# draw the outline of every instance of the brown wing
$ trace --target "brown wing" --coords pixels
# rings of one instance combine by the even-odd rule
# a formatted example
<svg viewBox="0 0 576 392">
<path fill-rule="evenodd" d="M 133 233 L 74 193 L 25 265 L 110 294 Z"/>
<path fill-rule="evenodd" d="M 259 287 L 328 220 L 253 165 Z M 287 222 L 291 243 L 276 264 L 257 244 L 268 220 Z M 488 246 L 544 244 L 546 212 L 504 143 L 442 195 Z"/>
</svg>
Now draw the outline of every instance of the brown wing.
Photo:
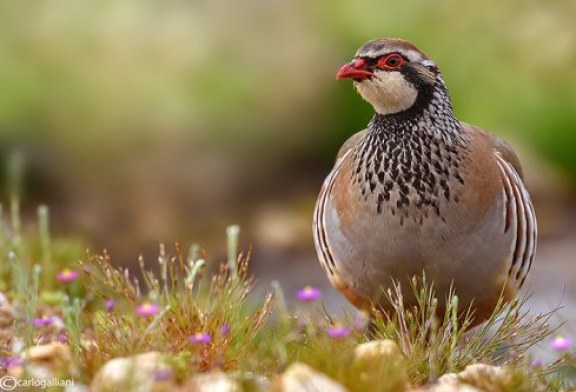
<svg viewBox="0 0 576 392">
<path fill-rule="evenodd" d="M 334 186 L 334 180 L 336 176 L 343 164 L 346 156 L 350 154 L 352 149 L 356 147 L 366 133 L 366 129 L 353 135 L 346 140 L 340 149 L 337 156 L 335 164 L 333 168 L 325 180 L 322 187 L 316 203 L 313 220 L 313 230 L 314 240 L 318 256 L 321 264 L 332 281 L 334 274 L 335 263 L 326 239 L 326 229 L 324 221 L 325 211 L 328 200 L 331 196 L 332 189 Z"/>
<path fill-rule="evenodd" d="M 517 281 L 521 287 L 529 271 L 535 255 L 536 249 L 537 226 L 535 212 L 529 195 L 523 183 L 522 169 L 517 155 L 510 145 L 500 138 L 479 128 L 462 123 L 467 132 L 478 135 L 487 139 L 493 147 L 494 157 L 500 170 L 504 200 L 504 209 L 503 213 L 506 219 L 505 233 L 512 230 L 515 240 L 512 249 L 511 263 L 509 273 L 510 278 Z"/>
<path fill-rule="evenodd" d="M 492 145 L 495 151 L 500 153 L 505 160 L 512 166 L 521 179 L 524 179 L 523 172 L 520 161 L 516 153 L 513 149 L 505 140 L 478 127 L 468 124 L 462 122 L 461 125 L 464 127 L 469 128 L 471 132 L 481 133 L 485 138 L 489 139 L 490 144 Z"/>
</svg>

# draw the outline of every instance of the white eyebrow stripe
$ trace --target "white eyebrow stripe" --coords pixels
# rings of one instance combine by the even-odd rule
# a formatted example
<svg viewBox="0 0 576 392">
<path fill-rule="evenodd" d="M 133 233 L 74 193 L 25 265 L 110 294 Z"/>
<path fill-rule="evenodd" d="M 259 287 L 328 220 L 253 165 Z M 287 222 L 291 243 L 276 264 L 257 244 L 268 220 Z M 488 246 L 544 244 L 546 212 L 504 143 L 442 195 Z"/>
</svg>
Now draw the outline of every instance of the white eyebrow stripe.
<svg viewBox="0 0 576 392">
<path fill-rule="evenodd" d="M 407 51 L 399 49 L 398 52 L 408 59 L 413 62 L 419 62 L 423 60 L 423 59 L 420 53 L 413 51 Z"/>
<path fill-rule="evenodd" d="M 394 48 L 388 47 L 381 50 L 376 51 L 372 50 L 364 52 L 357 52 L 356 56 L 364 57 L 375 58 L 388 53 L 398 53 L 402 55 L 412 62 L 416 62 L 420 63 L 425 66 L 435 66 L 435 64 L 432 60 L 424 59 L 420 53 L 412 50 L 407 50 L 400 48 Z"/>
</svg>

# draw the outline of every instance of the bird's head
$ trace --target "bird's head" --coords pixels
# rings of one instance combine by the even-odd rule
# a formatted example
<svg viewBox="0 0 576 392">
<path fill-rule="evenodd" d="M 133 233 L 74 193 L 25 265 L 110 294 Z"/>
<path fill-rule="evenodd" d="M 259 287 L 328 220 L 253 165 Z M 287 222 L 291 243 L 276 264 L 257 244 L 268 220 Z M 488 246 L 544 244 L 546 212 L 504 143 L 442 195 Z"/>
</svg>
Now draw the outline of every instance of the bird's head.
<svg viewBox="0 0 576 392">
<path fill-rule="evenodd" d="M 385 115 L 404 111 L 412 107 L 418 101 L 418 96 L 430 91 L 438 81 L 437 76 L 439 72 L 434 62 L 429 59 L 426 55 L 409 42 L 399 39 L 385 39 L 372 40 L 362 46 L 357 52 L 353 60 L 342 67 L 335 78 L 339 79 L 350 78 L 354 80 L 354 84 L 361 96 L 373 106 L 376 112 Z"/>
</svg>

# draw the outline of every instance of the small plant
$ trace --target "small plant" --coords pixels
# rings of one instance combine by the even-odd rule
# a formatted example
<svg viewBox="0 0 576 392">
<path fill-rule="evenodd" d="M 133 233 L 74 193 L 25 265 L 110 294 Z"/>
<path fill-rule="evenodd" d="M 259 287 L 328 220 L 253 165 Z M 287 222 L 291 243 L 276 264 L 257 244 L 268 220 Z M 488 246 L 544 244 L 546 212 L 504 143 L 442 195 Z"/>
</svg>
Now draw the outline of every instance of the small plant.
<svg viewBox="0 0 576 392">
<path fill-rule="evenodd" d="M 256 341 L 256 336 L 264 325 L 271 308 L 272 295 L 268 295 L 259 306 L 253 308 L 247 304 L 247 297 L 253 285 L 252 280 L 247 277 L 247 256 L 236 257 L 236 268 L 230 268 L 230 261 L 220 266 L 217 273 L 206 279 L 204 273 L 205 261 L 192 257 L 184 258 L 179 247 L 175 247 L 175 256 L 168 256 L 164 246 L 160 246 L 159 274 L 146 269 L 142 257 L 140 261 L 140 273 L 143 285 L 139 279 L 132 276 L 128 270 L 113 267 L 107 255 L 91 256 L 82 267 L 87 276 L 89 293 L 100 300 L 101 310 L 95 312 L 90 334 L 93 335 L 95 351 L 87 354 L 87 377 L 91 376 L 104 362 L 114 357 L 154 351 L 171 354 L 187 364 L 188 371 L 197 372 L 218 368 L 230 370 L 254 366 L 259 348 Z"/>
<path fill-rule="evenodd" d="M 320 319 L 312 320 L 307 316 L 287 318 L 285 332 L 278 340 L 282 343 L 277 357 L 284 357 L 287 364 L 297 361 L 305 362 L 346 385 L 353 391 L 390 391 L 403 390 L 405 385 L 422 386 L 433 382 L 446 373 L 462 371 L 466 366 L 478 363 L 502 366 L 510 369 L 510 385 L 515 385 L 514 390 L 553 390 L 559 390 L 555 375 L 568 365 L 568 356 L 550 364 L 536 368 L 530 365 L 531 359 L 529 351 L 535 344 L 547 341 L 553 332 L 547 325 L 555 310 L 543 315 L 529 315 L 525 299 L 512 301 L 509 305 L 500 300 L 490 319 L 478 327 L 472 328 L 473 312 L 458 308 L 458 297 L 453 293 L 449 295 L 442 307 L 445 311 L 438 315 L 439 305 L 432 286 L 424 276 L 420 279 L 413 279 L 411 288 L 418 303 L 409 306 L 405 303 L 400 284 L 396 282 L 386 296 L 394 311 L 389 314 L 374 310 L 374 317 L 369 328 L 362 328 L 363 322 L 351 314 L 337 321 L 325 311 Z M 354 359 L 354 347 L 373 338 L 380 339 L 390 339 L 396 342 L 402 353 L 402 361 L 371 366 L 361 369 Z M 561 340 L 560 346 L 566 347 L 565 338 Z M 564 383 L 569 379 L 563 376 Z"/>
<path fill-rule="evenodd" d="M 416 306 L 407 307 L 403 300 L 402 289 L 399 283 L 395 283 L 392 290 L 387 293 L 388 299 L 394 310 L 392 317 L 380 312 L 375 321 L 376 336 L 395 340 L 409 360 L 408 372 L 411 379 L 419 384 L 433 381 L 445 373 L 462 371 L 468 364 L 483 363 L 516 367 L 525 363 L 530 348 L 549 337 L 551 333 L 548 323 L 555 310 L 543 315 L 530 316 L 525 305 L 526 299 L 515 299 L 507 305 L 501 297 L 488 320 L 476 328 L 472 328 L 474 313 L 468 309 L 458 309 L 458 297 L 452 292 L 445 301 L 443 315 L 437 316 L 438 301 L 435 296 L 433 287 L 424 276 L 420 279 L 413 279 L 411 287 L 417 302 Z"/>
</svg>

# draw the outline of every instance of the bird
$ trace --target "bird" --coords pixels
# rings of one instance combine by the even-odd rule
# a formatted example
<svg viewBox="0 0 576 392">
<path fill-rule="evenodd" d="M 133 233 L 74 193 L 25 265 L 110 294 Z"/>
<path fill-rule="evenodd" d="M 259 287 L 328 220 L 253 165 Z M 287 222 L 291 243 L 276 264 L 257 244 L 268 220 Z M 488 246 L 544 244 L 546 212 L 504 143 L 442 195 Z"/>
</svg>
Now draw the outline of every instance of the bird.
<svg viewBox="0 0 576 392">
<path fill-rule="evenodd" d="M 340 148 L 334 165 L 323 183 L 315 206 L 313 218 L 313 237 L 319 260 L 331 283 L 357 308 L 369 312 L 376 308 L 386 311 L 393 310 L 386 295 L 396 282 L 401 285 L 405 303 L 415 305 L 417 300 L 409 286 L 415 277 L 425 277 L 431 284 L 439 303 L 453 291 L 459 298 L 459 309 L 469 309 L 473 315 L 472 325 L 478 325 L 492 314 L 501 297 L 505 304 L 515 298 L 526 280 L 535 256 L 537 240 L 537 224 L 534 208 L 523 180 L 523 172 L 518 156 L 510 145 L 498 136 L 456 119 L 447 85 L 436 63 L 410 42 L 395 38 L 383 38 L 370 41 L 360 47 L 353 59 L 341 67 L 335 79 L 350 79 L 360 96 L 372 106 L 375 113 L 365 129 L 351 136 Z"/>
</svg>

